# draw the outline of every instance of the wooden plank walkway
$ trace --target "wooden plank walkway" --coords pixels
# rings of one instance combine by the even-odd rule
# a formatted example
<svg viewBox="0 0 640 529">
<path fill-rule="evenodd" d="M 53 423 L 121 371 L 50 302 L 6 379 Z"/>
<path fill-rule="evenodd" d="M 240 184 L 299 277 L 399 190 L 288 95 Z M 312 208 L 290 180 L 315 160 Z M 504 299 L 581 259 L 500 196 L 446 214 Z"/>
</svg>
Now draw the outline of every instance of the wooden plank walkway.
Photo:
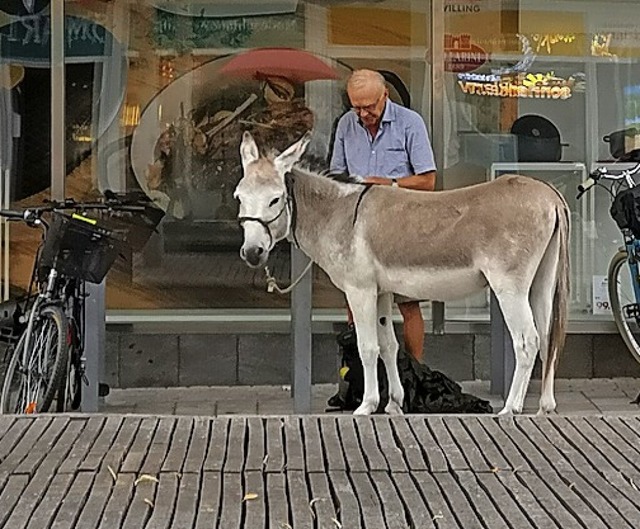
<svg viewBox="0 0 640 529">
<path fill-rule="evenodd" d="M 491 416 L 426 416 L 356 418 L 351 416 L 223 417 L 216 418 L 95 415 L 0 417 L 0 527 L 122 529 L 240 529 L 410 529 L 533 529 L 637 529 L 640 525 L 640 416 L 572 416 L 499 418 Z"/>
</svg>

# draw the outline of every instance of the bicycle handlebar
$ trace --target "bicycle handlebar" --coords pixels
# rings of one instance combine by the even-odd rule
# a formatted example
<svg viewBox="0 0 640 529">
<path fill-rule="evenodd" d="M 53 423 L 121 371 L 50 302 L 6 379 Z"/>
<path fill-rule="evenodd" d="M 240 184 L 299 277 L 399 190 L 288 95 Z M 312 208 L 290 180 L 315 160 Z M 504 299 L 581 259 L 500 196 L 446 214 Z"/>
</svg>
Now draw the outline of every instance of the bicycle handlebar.
<svg viewBox="0 0 640 529">
<path fill-rule="evenodd" d="M 640 163 L 638 163 L 630 169 L 610 171 L 605 167 L 601 167 L 594 170 L 585 181 L 577 186 L 578 192 L 576 199 L 580 199 L 585 192 L 595 185 L 602 179 L 615 181 L 624 179 L 629 186 L 630 187 L 634 187 L 635 183 L 632 178 L 633 175 L 640 173 Z"/>
</svg>

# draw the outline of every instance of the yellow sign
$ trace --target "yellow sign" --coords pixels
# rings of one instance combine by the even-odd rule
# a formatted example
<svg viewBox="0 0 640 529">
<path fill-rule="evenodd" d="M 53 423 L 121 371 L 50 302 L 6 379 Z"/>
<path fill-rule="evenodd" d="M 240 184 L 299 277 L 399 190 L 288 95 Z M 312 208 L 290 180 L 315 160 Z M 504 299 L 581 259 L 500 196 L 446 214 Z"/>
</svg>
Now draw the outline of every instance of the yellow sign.
<svg viewBox="0 0 640 529">
<path fill-rule="evenodd" d="M 463 93 L 471 95 L 500 97 L 507 98 L 528 98 L 562 100 L 572 97 L 572 88 L 569 81 L 556 77 L 552 73 L 542 74 L 535 74 L 531 73 L 514 78 L 508 77 L 504 78 L 500 75 L 486 74 L 460 73 L 458 77 L 458 84 Z"/>
</svg>

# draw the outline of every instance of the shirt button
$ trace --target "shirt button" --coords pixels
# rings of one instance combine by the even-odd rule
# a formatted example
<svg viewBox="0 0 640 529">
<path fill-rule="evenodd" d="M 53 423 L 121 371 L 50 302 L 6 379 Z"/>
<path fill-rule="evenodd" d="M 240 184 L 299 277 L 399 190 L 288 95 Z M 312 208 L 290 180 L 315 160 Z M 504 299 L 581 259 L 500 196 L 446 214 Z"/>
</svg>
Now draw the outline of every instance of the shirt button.
<svg viewBox="0 0 640 529">
<path fill-rule="evenodd" d="M 374 149 L 372 152 L 371 150 L 371 154 L 375 154 L 375 153 Z"/>
</svg>

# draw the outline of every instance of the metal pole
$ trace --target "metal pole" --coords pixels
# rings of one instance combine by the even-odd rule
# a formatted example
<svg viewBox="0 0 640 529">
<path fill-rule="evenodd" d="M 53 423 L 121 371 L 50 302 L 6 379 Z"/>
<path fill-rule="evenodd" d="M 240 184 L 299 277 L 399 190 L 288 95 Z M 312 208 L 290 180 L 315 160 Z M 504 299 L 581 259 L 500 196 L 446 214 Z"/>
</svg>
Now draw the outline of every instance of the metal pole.
<svg viewBox="0 0 640 529">
<path fill-rule="evenodd" d="M 312 271 L 309 271 L 291 292 L 291 317 L 292 339 L 293 375 L 292 391 L 294 403 L 294 412 L 298 414 L 311 413 L 312 354 L 312 335 L 311 331 L 312 309 Z M 291 282 L 295 281 L 304 270 L 310 260 L 303 252 L 291 246 Z"/>
<path fill-rule="evenodd" d="M 106 288 L 104 279 L 100 284 L 87 284 L 87 297 L 85 305 L 84 353 L 86 358 L 85 371 L 88 381 L 88 386 L 82 386 L 82 412 L 99 412 L 99 399 L 98 395 L 99 383 L 104 373 L 104 354 L 106 339 L 105 312 Z"/>
<path fill-rule="evenodd" d="M 444 164 L 445 160 L 444 127 L 444 39 L 444 0 L 431 0 L 430 32 L 431 76 L 431 138 L 436 165 L 439 169 L 436 181 L 436 190 L 444 189 Z M 432 330 L 434 334 L 443 335 L 445 327 L 445 305 L 441 302 L 432 302 Z"/>
<path fill-rule="evenodd" d="M 65 68 L 64 45 L 65 41 L 64 34 L 64 0 L 52 0 L 50 7 L 51 17 L 51 200 L 63 200 L 65 196 L 65 106 Z"/>
<path fill-rule="evenodd" d="M 2 297 L 3 301 L 9 300 L 10 290 L 10 283 L 9 276 L 10 268 L 9 264 L 10 252 L 10 224 L 5 218 L 4 222 L 2 238 L 4 241 L 4 253 L 2 261 L 3 266 Z M 5 172 L 5 178 L 4 182 L 2 207 L 9 210 L 10 204 L 10 171 L 8 168 Z"/>
</svg>

